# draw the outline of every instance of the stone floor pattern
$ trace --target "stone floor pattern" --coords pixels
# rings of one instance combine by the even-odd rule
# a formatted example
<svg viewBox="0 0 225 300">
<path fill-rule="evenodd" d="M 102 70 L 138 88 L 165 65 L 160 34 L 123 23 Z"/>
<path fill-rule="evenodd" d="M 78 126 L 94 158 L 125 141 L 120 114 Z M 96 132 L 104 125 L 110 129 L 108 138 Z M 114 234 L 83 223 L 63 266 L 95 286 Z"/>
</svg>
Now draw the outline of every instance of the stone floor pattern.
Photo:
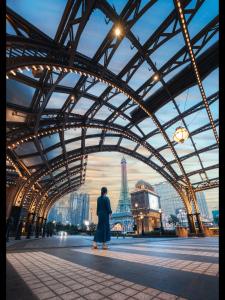
<svg viewBox="0 0 225 300">
<path fill-rule="evenodd" d="M 42 252 L 34 252 L 36 253 L 16 254 L 9 254 L 8 258 L 23 279 L 35 295 L 40 299 L 88 299 L 92 300 L 105 299 L 110 299 L 121 300 L 129 298 L 130 299 L 186 299 L 177 297 L 174 295 L 162 292 L 156 289 L 147 288 L 141 285 L 133 284 L 133 282 L 126 281 L 107 274 L 89 269 Z"/>
<path fill-rule="evenodd" d="M 7 253 L 7 259 L 32 292 L 35 297 L 40 300 L 49 299 L 53 300 L 60 299 L 84 299 L 89 300 L 108 299 L 121 300 L 128 299 L 139 300 L 156 299 L 160 300 L 187 299 L 193 300 L 189 297 L 182 297 L 172 293 L 165 292 L 161 289 L 151 288 L 151 281 L 148 286 L 136 283 L 129 280 L 108 274 L 107 269 L 104 273 L 99 271 L 94 268 L 85 266 L 40 250 L 28 251 Z M 169 242 L 143 243 L 136 243 L 133 245 L 112 245 L 109 250 L 93 250 L 89 247 L 71 248 L 68 249 L 72 255 L 86 255 L 94 261 L 98 258 L 121 261 L 121 264 L 129 262 L 151 267 L 156 266 L 165 270 L 175 270 L 189 275 L 194 273 L 198 276 L 204 276 L 209 280 L 218 276 L 218 263 L 206 260 L 214 260 L 218 258 L 218 246 L 214 241 L 206 240 L 199 243 L 195 240 L 187 240 L 189 239 L 173 243 Z M 157 256 L 161 254 L 164 255 L 179 255 L 179 258 Z M 179 259 L 181 255 L 186 256 L 186 259 Z M 207 296 L 199 300 L 207 300 Z M 197 259 L 201 256 L 201 260 Z M 215 300 L 217 298 L 215 293 Z"/>
</svg>

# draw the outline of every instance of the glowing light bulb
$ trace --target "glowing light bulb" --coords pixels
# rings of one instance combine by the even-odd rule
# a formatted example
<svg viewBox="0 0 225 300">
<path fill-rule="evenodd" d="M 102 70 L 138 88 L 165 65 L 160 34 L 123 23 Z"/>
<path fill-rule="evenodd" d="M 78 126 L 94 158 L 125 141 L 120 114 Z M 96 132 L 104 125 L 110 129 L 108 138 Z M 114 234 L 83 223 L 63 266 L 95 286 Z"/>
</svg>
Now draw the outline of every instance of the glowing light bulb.
<svg viewBox="0 0 225 300">
<path fill-rule="evenodd" d="M 155 81 L 159 80 L 159 75 L 157 74 L 156 73 L 153 77 L 154 82 Z"/>
<path fill-rule="evenodd" d="M 118 27 L 116 27 L 114 33 L 115 31 L 115 34 L 118 38 L 121 34 L 121 29 Z"/>
</svg>

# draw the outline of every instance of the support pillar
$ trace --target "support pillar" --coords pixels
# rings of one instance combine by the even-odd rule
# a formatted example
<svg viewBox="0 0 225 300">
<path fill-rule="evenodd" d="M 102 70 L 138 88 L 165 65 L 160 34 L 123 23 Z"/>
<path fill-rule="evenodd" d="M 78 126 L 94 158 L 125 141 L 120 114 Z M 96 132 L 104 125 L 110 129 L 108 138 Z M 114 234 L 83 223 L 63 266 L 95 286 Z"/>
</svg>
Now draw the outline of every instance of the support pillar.
<svg viewBox="0 0 225 300">
<path fill-rule="evenodd" d="M 197 224 L 198 222 L 199 233 L 204 234 L 204 230 L 202 222 L 200 217 L 200 213 L 196 213 L 195 216 L 196 214 Z"/>
<path fill-rule="evenodd" d="M 195 192 L 192 193 L 193 199 L 193 201 L 195 212 L 197 222 L 199 231 L 200 234 L 204 234 L 204 228 L 201 220 L 200 215 L 198 204 Z"/>
<path fill-rule="evenodd" d="M 36 222 L 35 237 L 35 238 L 39 238 L 40 233 L 41 229 L 42 221 L 43 218 L 42 217 L 38 217 Z"/>
<path fill-rule="evenodd" d="M 28 218 L 27 225 L 28 231 L 27 229 L 27 234 L 26 238 L 29 239 L 30 239 L 30 237 L 32 234 L 33 226 L 35 215 L 35 213 L 29 213 Z"/>
<path fill-rule="evenodd" d="M 187 213 L 187 217 L 190 231 L 191 234 L 196 234 L 196 229 L 193 217 L 193 214 L 189 213 Z"/>
<path fill-rule="evenodd" d="M 18 225 L 17 228 L 15 240 L 20 240 L 21 239 L 21 235 L 23 226 L 23 220 L 20 220 Z"/>
<path fill-rule="evenodd" d="M 46 232 L 46 226 L 47 218 L 44 218 L 43 221 L 43 229 L 42 238 L 45 238 Z"/>
</svg>

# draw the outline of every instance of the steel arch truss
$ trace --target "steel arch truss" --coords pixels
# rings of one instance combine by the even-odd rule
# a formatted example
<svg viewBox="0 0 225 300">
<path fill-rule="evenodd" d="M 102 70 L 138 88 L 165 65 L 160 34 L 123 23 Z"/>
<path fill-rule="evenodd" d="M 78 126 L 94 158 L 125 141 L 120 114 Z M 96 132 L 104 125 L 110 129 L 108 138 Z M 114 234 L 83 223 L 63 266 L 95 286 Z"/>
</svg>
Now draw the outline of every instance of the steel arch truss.
<svg viewBox="0 0 225 300">
<path fill-rule="evenodd" d="M 131 29 L 156 4 L 156 0 L 149 1 L 143 6 L 139 0 L 128 0 L 120 14 L 105 0 L 76 0 L 68 1 L 59 24 L 54 39 L 50 37 L 8 7 L 6 16 L 8 21 L 15 31 L 15 35 L 7 35 L 7 78 L 12 82 L 16 82 L 31 87 L 34 91 L 29 107 L 20 103 L 7 102 L 7 109 L 10 117 L 7 123 L 7 185 L 16 184 L 17 180 L 22 180 L 15 199 L 15 205 L 22 205 L 32 212 L 45 216 L 54 202 L 63 195 L 77 189 L 85 182 L 88 154 L 105 151 L 115 151 L 127 154 L 145 163 L 158 172 L 175 187 L 190 212 L 190 205 L 184 191 L 196 192 L 218 186 L 218 178 L 214 176 L 209 177 L 208 172 L 218 169 L 218 163 L 205 167 L 201 155 L 218 149 L 218 141 L 205 147 L 197 148 L 194 140 L 199 134 L 213 130 L 215 135 L 219 122 L 217 117 L 189 132 L 193 151 L 183 156 L 178 155 L 176 148 L 177 144 L 169 138 L 167 130 L 179 121 L 188 129 L 185 118 L 205 109 L 210 117 L 210 108 L 219 98 L 218 91 L 181 112 L 174 98 L 190 87 L 200 83 L 193 77 L 197 68 L 202 79 L 217 67 L 218 46 L 214 41 L 218 31 L 218 15 L 201 28 L 190 40 L 190 47 L 185 43 L 158 69 L 150 56 L 155 53 L 169 41 L 184 32 L 176 1 L 173 9 L 142 45 Z M 77 51 L 79 42 L 90 17 L 97 9 L 105 15 L 105 23 L 114 23 L 92 58 Z M 116 74 L 111 71 L 109 65 L 125 37 L 136 52 L 124 67 Z M 184 0 L 181 4 L 187 28 L 196 14 L 201 8 L 205 0 L 195 0 L 191 8 L 185 9 L 192 1 Z M 132 87 L 131 80 L 145 62 L 152 74 L 137 90 Z M 172 101 L 178 115 L 163 124 L 156 115 L 159 110 Z M 66 95 L 66 99 L 60 108 L 49 108 L 48 104 L 54 93 Z M 183 162 L 195 156 L 200 164 L 199 170 L 186 171 Z M 61 83 L 68 74 L 77 74 L 79 78 L 74 86 L 67 86 Z M 82 115 L 75 109 L 83 97 L 92 103 Z M 151 119 L 153 124 L 146 134 L 140 124 L 147 117 Z M 99 83 L 104 84 L 104 90 L 98 96 L 90 92 L 91 88 L 96 87 Z M 158 147 L 152 144 L 151 139 L 158 135 L 163 138 L 164 144 Z M 80 130 L 80 134 L 72 138 L 65 138 L 66 133 L 73 129 Z M 118 23 L 122 29 L 122 37 L 115 38 L 113 33 Z M 60 138 L 49 146 L 45 145 L 46 138 L 53 139 L 56 134 Z M 149 96 L 150 92 L 156 88 L 158 82 L 153 78 L 156 73 L 162 86 Z M 122 95 L 125 101 L 118 105 L 111 101 Z M 104 108 L 109 112 L 104 119 L 99 118 L 99 113 Z M 197 174 L 204 175 L 201 181 L 192 181 L 191 178 Z M 166 160 L 162 151 L 169 151 L 173 158 Z M 68 150 L 73 142 L 81 146 L 74 150 Z M 88 142 L 93 139 L 100 141 L 89 147 Z M 108 144 L 111 138 L 119 139 L 116 144 Z M 199 66 L 194 70 L 193 61 Z M 165 76 L 171 76 L 170 80 L 165 81 Z M 50 153 L 58 153 L 59 153 L 51 158 Z M 97 132 L 89 134 L 90 129 Z M 133 143 L 131 148 L 129 143 Z"/>
</svg>

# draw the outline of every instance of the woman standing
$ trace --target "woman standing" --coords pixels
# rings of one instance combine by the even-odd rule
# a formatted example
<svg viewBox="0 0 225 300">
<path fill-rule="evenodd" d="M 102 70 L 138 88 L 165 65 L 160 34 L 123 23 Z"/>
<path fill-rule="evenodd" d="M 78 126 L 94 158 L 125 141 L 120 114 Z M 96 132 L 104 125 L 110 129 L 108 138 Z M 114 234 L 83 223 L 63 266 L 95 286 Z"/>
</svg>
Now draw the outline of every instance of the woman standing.
<svg viewBox="0 0 225 300">
<path fill-rule="evenodd" d="M 94 249 L 98 249 L 97 242 L 103 243 L 103 249 L 108 249 L 107 245 L 106 244 L 107 241 L 110 241 L 110 233 L 109 216 L 111 217 L 112 212 L 111 210 L 110 201 L 108 197 L 106 196 L 107 194 L 107 189 L 106 187 L 102 187 L 101 191 L 101 195 L 97 200 L 97 209 L 98 223 L 96 232 L 94 237 L 93 248 Z"/>
</svg>

